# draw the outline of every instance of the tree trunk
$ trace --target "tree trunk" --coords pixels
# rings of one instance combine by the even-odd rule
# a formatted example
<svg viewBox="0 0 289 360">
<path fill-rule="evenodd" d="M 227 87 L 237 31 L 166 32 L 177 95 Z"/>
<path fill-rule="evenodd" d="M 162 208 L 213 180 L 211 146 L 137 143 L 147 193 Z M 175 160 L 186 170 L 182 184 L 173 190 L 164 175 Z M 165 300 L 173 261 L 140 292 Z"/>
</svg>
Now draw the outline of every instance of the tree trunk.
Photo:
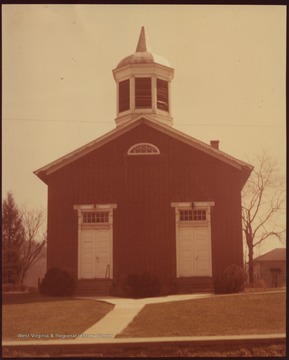
<svg viewBox="0 0 289 360">
<path fill-rule="evenodd" d="M 19 276 L 18 283 L 21 285 L 23 285 L 24 280 L 26 272 L 22 272 L 24 271 L 22 270 Z"/>
<path fill-rule="evenodd" d="M 253 246 L 251 245 L 249 246 L 248 247 L 248 256 L 249 262 L 248 260 L 249 270 L 249 283 L 252 284 L 254 283 L 253 268 Z"/>
</svg>

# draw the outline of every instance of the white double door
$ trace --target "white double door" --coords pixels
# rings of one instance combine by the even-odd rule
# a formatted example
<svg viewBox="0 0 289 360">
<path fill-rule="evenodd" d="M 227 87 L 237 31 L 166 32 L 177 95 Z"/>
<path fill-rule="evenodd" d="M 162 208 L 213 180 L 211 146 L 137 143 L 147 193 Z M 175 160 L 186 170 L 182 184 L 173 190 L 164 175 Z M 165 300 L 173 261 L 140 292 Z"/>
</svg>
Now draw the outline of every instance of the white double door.
<svg viewBox="0 0 289 360">
<path fill-rule="evenodd" d="M 211 246 L 210 227 L 205 225 L 203 226 L 194 226 L 186 224 L 179 227 L 178 246 L 178 276 L 181 277 L 208 276 L 212 276 Z"/>
<path fill-rule="evenodd" d="M 112 232 L 111 228 L 85 229 L 85 228 L 81 230 L 81 279 L 105 278 L 106 276 L 112 277 Z"/>
</svg>

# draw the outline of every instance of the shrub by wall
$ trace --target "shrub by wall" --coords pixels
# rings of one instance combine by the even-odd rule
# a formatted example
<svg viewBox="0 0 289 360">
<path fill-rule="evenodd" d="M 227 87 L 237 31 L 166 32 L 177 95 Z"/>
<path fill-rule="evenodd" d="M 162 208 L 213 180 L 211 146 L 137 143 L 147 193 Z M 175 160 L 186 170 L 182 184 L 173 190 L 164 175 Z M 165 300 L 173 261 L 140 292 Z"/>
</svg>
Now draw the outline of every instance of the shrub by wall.
<svg viewBox="0 0 289 360">
<path fill-rule="evenodd" d="M 17 284 L 7 283 L 6 284 L 2 284 L 2 292 L 21 292 L 26 291 L 26 286 L 21 284 Z"/>
<path fill-rule="evenodd" d="M 33 287 L 20 284 L 13 284 L 5 283 L 7 284 L 2 284 L 2 293 L 13 292 L 37 292 L 37 287 Z"/>
<path fill-rule="evenodd" d="M 57 268 L 50 268 L 46 273 L 44 278 L 40 284 L 39 290 L 42 294 L 50 296 L 72 296 L 74 288 L 74 279 L 65 271 L 61 269 Z"/>
<path fill-rule="evenodd" d="M 136 298 L 152 297 L 157 296 L 160 294 L 162 286 L 160 281 L 158 277 L 147 272 L 145 272 L 140 275 L 132 274 L 127 277 L 124 283 L 124 294 L 129 297 Z"/>
<path fill-rule="evenodd" d="M 241 267 L 237 265 L 233 264 L 224 269 L 222 276 L 221 276 L 215 280 L 215 292 L 220 294 L 223 293 L 237 293 L 244 290 L 244 286 L 247 278 L 247 274 L 245 270 Z"/>
</svg>

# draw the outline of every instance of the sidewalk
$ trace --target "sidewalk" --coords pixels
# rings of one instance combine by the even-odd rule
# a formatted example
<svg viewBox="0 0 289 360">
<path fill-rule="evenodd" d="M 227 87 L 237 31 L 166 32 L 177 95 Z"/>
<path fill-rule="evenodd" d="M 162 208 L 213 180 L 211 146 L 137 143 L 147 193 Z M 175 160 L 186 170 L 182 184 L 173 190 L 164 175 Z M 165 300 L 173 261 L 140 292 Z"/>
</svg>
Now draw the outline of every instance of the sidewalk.
<svg viewBox="0 0 289 360">
<path fill-rule="evenodd" d="M 87 338 L 76 338 L 76 342 L 83 341 L 91 342 L 93 340 L 89 337 L 96 333 L 98 337 L 106 337 L 111 339 L 124 330 L 145 305 L 152 304 L 176 301 L 180 301 L 203 298 L 215 296 L 232 296 L 236 295 L 249 296 L 254 293 L 230 294 L 216 295 L 212 293 L 206 294 L 194 294 L 172 295 L 160 297 L 136 299 L 126 298 L 104 297 L 98 297 L 84 298 L 87 299 L 93 299 L 97 301 L 104 301 L 115 305 L 114 309 L 98 322 L 84 332 L 83 335 L 88 337 Z"/>
<path fill-rule="evenodd" d="M 137 299 L 108 297 L 86 298 L 87 299 L 93 299 L 99 301 L 104 301 L 115 305 L 114 309 L 98 322 L 94 325 L 85 331 L 82 335 L 87 336 L 82 338 L 78 337 L 74 341 L 81 342 L 85 341 L 90 342 L 93 340 L 89 337 L 96 333 L 98 338 L 102 337 L 106 337 L 111 339 L 124 330 L 145 305 L 152 304 L 175 301 L 180 301 L 201 298 L 212 296 L 212 294 L 191 294 L 187 295 L 173 295 L 161 297 Z"/>
</svg>

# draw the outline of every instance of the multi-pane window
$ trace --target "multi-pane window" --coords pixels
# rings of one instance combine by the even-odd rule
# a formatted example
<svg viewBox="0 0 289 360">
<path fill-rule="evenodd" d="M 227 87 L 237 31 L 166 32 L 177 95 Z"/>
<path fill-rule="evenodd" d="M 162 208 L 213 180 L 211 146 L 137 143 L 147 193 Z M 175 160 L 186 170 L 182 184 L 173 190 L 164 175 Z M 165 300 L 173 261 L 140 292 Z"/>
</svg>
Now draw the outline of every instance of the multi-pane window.
<svg viewBox="0 0 289 360">
<path fill-rule="evenodd" d="M 138 108 L 151 108 L 152 106 L 152 95 L 151 82 L 151 78 L 135 78 L 135 107 Z"/>
<path fill-rule="evenodd" d="M 180 210 L 180 221 L 199 221 L 206 220 L 206 210 Z"/>
<path fill-rule="evenodd" d="M 157 79 L 157 108 L 168 112 L 169 111 L 168 100 L 168 82 L 160 79 Z"/>
<path fill-rule="evenodd" d="M 99 211 L 95 212 L 84 212 L 83 215 L 83 223 L 89 224 L 90 223 L 108 223 L 109 221 L 109 212 L 107 211 Z"/>
<path fill-rule="evenodd" d="M 160 154 L 160 152 L 158 148 L 154 145 L 147 143 L 141 143 L 133 145 L 128 151 L 128 154 L 131 155 L 145 155 Z"/>
<path fill-rule="evenodd" d="M 124 111 L 129 110 L 130 106 L 130 88 L 129 79 L 119 82 L 119 112 L 123 112 Z"/>
</svg>

